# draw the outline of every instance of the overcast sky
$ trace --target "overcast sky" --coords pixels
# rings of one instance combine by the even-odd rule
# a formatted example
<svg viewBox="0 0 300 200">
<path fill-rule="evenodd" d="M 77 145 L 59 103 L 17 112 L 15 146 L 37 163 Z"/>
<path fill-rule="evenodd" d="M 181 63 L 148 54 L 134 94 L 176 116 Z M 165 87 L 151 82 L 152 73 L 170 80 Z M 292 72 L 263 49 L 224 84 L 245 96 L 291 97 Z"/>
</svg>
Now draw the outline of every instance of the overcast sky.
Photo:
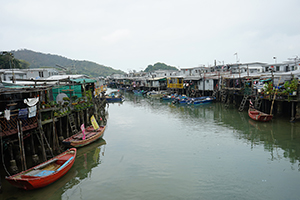
<svg viewBox="0 0 300 200">
<path fill-rule="evenodd" d="M 28 49 L 33 51 L 58 55 L 77 60 L 87 60 L 127 72 L 131 70 L 144 70 L 147 66 L 160 62 L 181 68 L 190 68 L 202 65 L 213 65 L 215 59 L 219 63 L 236 63 L 238 59 L 241 63 L 256 62 L 275 63 L 273 57 L 277 57 L 276 62 L 281 62 L 300 55 L 300 0 L 294 0 L 10 0 L 1 2 L 0 11 L 0 51 L 6 51 L 22 49 Z"/>
</svg>

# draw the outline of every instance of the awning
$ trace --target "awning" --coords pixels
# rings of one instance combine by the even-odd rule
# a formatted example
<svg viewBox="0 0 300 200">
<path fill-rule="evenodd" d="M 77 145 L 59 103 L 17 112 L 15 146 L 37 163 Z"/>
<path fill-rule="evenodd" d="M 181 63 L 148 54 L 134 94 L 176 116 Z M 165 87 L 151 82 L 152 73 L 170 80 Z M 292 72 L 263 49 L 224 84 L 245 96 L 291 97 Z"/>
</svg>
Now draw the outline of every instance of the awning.
<svg viewBox="0 0 300 200">
<path fill-rule="evenodd" d="M 73 81 L 77 83 L 92 83 L 97 82 L 97 80 L 91 79 L 71 79 L 71 81 Z"/>
</svg>

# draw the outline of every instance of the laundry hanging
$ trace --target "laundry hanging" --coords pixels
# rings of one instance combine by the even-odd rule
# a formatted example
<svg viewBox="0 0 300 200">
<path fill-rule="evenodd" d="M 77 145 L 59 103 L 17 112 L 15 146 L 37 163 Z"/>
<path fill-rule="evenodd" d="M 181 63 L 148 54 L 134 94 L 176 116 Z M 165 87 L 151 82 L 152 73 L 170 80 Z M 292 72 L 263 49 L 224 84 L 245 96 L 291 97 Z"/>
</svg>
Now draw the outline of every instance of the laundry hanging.
<svg viewBox="0 0 300 200">
<path fill-rule="evenodd" d="M 10 120 L 10 110 L 6 109 L 4 112 L 4 117 L 8 120 Z"/>
<path fill-rule="evenodd" d="M 28 113 L 28 109 L 27 108 L 23 108 L 19 110 L 18 117 L 19 119 L 23 119 L 27 117 Z"/>
<path fill-rule="evenodd" d="M 28 106 L 32 106 L 36 105 L 39 100 L 39 98 L 37 97 L 35 98 L 30 98 L 24 99 L 24 103 L 28 105 Z"/>
<path fill-rule="evenodd" d="M 36 105 L 33 106 L 28 108 L 28 118 L 31 118 L 36 116 Z"/>
</svg>

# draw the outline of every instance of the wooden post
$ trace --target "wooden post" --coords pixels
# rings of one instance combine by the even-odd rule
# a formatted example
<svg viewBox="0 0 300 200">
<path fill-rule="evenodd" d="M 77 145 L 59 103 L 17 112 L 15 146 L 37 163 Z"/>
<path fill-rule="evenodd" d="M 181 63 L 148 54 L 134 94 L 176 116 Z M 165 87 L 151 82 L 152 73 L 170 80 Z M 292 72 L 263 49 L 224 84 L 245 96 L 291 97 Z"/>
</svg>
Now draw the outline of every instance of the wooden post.
<svg viewBox="0 0 300 200">
<path fill-rule="evenodd" d="M 24 147 L 23 135 L 22 128 L 22 123 L 21 121 L 17 121 L 18 136 L 19 140 L 19 145 L 21 157 L 22 171 L 23 171 L 27 170 L 26 161 Z"/>
<path fill-rule="evenodd" d="M 281 76 L 279 79 L 278 85 L 277 83 L 277 88 L 275 90 L 273 99 L 270 112 L 270 115 L 272 115 L 272 113 L 274 102 L 276 97 L 276 93 L 278 89 L 279 84 L 281 79 Z M 273 81 L 273 83 L 274 83 L 274 82 Z"/>
<path fill-rule="evenodd" d="M 67 139 L 69 136 L 69 115 L 67 115 L 67 120 L 66 133 L 67 134 L 66 137 Z"/>
<path fill-rule="evenodd" d="M 83 124 L 85 124 L 84 117 L 84 110 L 81 110 L 80 113 L 80 117 Z"/>
<path fill-rule="evenodd" d="M 62 136 L 63 131 L 62 126 L 62 122 L 63 118 L 61 117 L 59 118 L 60 128 L 60 134 L 58 135 Z M 68 127 L 68 126 L 67 125 L 67 127 Z"/>
<path fill-rule="evenodd" d="M 81 126 L 80 121 L 80 111 L 78 111 L 77 114 L 77 118 L 78 122 L 77 127 L 80 127 Z"/>
<path fill-rule="evenodd" d="M 44 143 L 44 135 L 41 121 L 42 117 L 41 116 L 40 102 L 40 100 L 39 102 L 38 111 L 39 111 L 38 126 L 39 131 L 40 135 L 41 144 L 42 148 L 42 151 L 43 161 L 46 161 L 47 160 L 45 148 Z"/>
<path fill-rule="evenodd" d="M 52 125 L 52 131 L 53 137 L 52 135 L 53 139 L 53 150 L 56 150 L 56 132 L 55 123 L 55 119 L 53 115 L 53 111 L 51 111 Z"/>
<path fill-rule="evenodd" d="M 290 122 L 294 122 L 295 119 L 294 114 L 294 101 L 292 101 L 291 112 L 291 118 Z"/>
<path fill-rule="evenodd" d="M 86 124 L 89 125 L 91 124 L 88 122 L 90 122 L 89 117 L 89 108 L 87 108 L 86 111 Z"/>
</svg>

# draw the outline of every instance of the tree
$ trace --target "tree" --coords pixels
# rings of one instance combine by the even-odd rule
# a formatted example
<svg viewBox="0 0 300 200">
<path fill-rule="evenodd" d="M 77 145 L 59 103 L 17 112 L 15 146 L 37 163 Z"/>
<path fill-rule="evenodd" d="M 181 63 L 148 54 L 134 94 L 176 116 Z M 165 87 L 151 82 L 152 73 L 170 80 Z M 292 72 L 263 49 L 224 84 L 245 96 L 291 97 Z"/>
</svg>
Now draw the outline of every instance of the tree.
<svg viewBox="0 0 300 200">
<path fill-rule="evenodd" d="M 17 59 L 15 59 L 13 53 L 4 51 L 0 53 L 0 68 L 4 69 L 21 68 L 21 64 L 20 64 L 21 62 Z"/>
</svg>

